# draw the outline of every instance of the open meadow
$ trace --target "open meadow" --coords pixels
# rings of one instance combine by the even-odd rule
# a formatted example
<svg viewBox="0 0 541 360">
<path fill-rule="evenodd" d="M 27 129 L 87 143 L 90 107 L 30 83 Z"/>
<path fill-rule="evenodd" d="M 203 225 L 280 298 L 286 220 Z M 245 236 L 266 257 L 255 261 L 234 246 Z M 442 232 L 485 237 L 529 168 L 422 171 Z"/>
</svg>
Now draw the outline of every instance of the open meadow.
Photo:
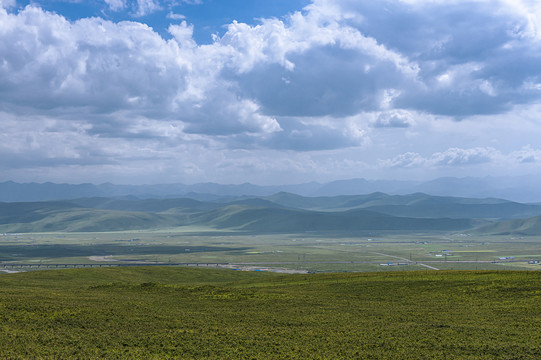
<svg viewBox="0 0 541 360">
<path fill-rule="evenodd" d="M 75 269 L 31 272 L 0 276 L 0 358 L 19 359 L 55 358 L 204 359 L 277 359 L 281 358 L 302 359 L 340 358 L 389 359 L 539 359 L 541 355 L 541 332 L 537 329 L 541 318 L 541 272 L 445 271 L 301 274 L 280 274 L 180 267 L 135 267 L 128 268 Z"/>
<path fill-rule="evenodd" d="M 57 265 L 72 267 L 76 265 L 95 266 L 141 264 L 153 265 L 186 264 L 205 266 L 238 265 L 237 268 L 282 270 L 286 269 L 311 272 L 342 271 L 451 270 L 502 270 L 506 269 L 527 270 L 541 270 L 541 238 L 536 236 L 485 236 L 462 233 L 424 233 L 384 232 L 346 233 L 254 234 L 198 228 L 181 228 L 151 231 L 82 233 L 53 233 L 3 234 L 0 238 L 0 269 L 25 270 L 53 268 Z"/>
</svg>

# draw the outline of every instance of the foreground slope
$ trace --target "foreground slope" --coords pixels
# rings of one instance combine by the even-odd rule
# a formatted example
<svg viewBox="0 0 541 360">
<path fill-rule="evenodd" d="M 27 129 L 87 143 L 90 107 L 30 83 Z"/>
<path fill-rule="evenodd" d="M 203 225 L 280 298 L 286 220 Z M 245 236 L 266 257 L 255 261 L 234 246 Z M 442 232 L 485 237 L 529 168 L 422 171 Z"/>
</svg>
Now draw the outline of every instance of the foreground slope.
<svg viewBox="0 0 541 360">
<path fill-rule="evenodd" d="M 541 312 L 541 272 L 437 272 L 287 275 L 170 267 L 151 268 L 83 269 L 0 275 L 0 358 L 112 358 L 141 359 L 156 358 L 233 359 L 249 358 L 264 359 L 368 358 L 379 359 L 541 359 L 541 333 L 538 328 Z"/>
</svg>

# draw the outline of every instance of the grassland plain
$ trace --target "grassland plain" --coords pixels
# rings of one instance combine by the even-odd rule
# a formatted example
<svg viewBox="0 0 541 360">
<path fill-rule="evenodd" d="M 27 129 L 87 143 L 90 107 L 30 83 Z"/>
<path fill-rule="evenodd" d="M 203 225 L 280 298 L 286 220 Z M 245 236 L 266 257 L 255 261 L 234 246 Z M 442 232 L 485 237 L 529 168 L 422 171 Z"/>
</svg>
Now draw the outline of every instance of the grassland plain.
<svg viewBox="0 0 541 360">
<path fill-rule="evenodd" d="M 312 272 L 331 271 L 388 271 L 425 269 L 422 264 L 441 269 L 454 270 L 491 270 L 506 269 L 541 270 L 541 265 L 527 263 L 541 260 L 541 236 L 514 237 L 510 236 L 486 236 L 457 233 L 401 233 L 393 232 L 272 234 L 258 235 L 228 231 L 206 231 L 200 228 L 183 229 L 164 229 L 155 231 L 79 233 L 37 233 L 0 235 L 0 268 L 12 269 L 10 264 L 42 264 L 44 268 L 49 264 L 130 264 L 215 263 L 245 264 L 285 268 Z M 408 266 L 381 266 L 390 262 L 394 264 L 401 263 Z"/>
<path fill-rule="evenodd" d="M 30 272 L 0 276 L 0 358 L 21 359 L 56 358 L 225 359 L 277 359 L 281 358 L 314 359 L 356 358 L 373 359 L 541 359 L 541 272 L 508 271 L 490 272 L 440 271 L 288 275 L 174 267 L 134 268 L 80 269 Z"/>
</svg>

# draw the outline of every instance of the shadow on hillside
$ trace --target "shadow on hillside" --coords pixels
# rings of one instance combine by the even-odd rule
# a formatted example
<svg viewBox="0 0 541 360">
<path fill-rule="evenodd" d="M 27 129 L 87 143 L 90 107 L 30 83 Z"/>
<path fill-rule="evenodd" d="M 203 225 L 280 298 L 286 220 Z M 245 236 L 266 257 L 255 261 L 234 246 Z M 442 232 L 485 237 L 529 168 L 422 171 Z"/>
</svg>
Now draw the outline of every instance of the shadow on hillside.
<svg viewBox="0 0 541 360">
<path fill-rule="evenodd" d="M 203 246 L 195 246 L 147 245 L 124 246 L 112 244 L 104 244 L 100 245 L 34 245 L 12 246 L 0 246 L 0 261 L 5 261 L 24 260 L 28 258 L 50 258 L 81 257 L 111 255 L 168 255 L 194 253 L 214 252 L 225 251 L 240 251 L 247 250 L 247 247 L 237 247 L 233 248 L 229 247 Z"/>
</svg>

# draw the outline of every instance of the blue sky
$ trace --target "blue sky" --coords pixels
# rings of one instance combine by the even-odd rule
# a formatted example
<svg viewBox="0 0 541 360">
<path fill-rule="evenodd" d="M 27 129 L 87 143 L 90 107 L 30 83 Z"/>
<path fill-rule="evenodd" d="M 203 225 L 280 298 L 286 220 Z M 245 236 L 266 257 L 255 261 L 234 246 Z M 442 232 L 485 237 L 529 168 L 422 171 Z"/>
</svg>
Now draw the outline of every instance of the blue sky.
<svg viewBox="0 0 541 360">
<path fill-rule="evenodd" d="M 15 8 L 20 9 L 30 4 L 61 15 L 72 21 L 88 17 L 100 17 L 117 22 L 122 21 L 135 21 L 142 22 L 150 26 L 163 37 L 171 37 L 167 30 L 169 24 L 184 20 L 194 25 L 194 31 L 193 36 L 198 44 L 212 43 L 212 34 L 223 35 L 226 29 L 226 25 L 234 21 L 250 24 L 257 24 L 259 18 L 267 18 L 271 17 L 282 18 L 289 14 L 299 10 L 311 2 L 307 0 L 223 0 L 147 1 L 123 0 L 109 2 L 97 0 L 82 1 L 72 0 L 48 0 L 44 1 L 17 1 Z"/>
<path fill-rule="evenodd" d="M 61 0 L 39 1 L 0 0 L 0 181 L 152 183 L 199 182 L 278 184 L 351 178 L 425 180 L 443 176 L 491 176 L 537 174 L 541 173 L 541 5 L 535 0 L 384 0 L 380 1 L 334 0 L 221 1 L 217 0 Z"/>
</svg>

